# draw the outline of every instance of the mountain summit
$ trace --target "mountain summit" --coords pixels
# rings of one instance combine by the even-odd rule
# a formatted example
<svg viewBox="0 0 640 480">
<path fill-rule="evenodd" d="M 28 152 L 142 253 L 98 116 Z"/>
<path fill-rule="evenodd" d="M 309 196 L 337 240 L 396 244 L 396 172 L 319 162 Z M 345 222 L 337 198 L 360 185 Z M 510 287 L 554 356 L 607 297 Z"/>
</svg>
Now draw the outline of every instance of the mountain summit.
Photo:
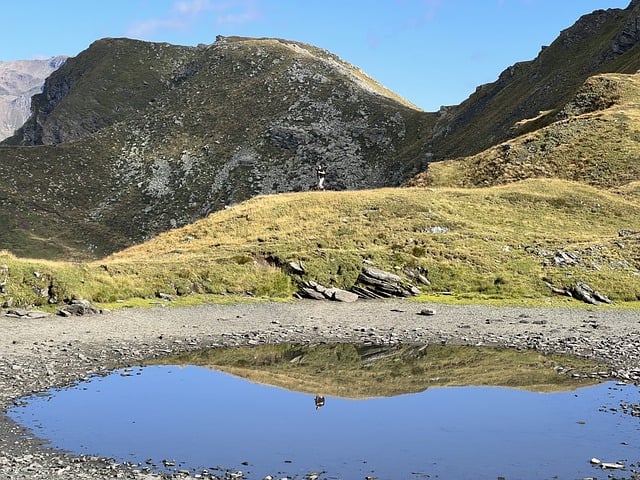
<svg viewBox="0 0 640 480">
<path fill-rule="evenodd" d="M 14 251 L 25 248 L 20 232 L 45 229 L 56 234 L 46 245 L 67 245 L 71 237 L 100 255 L 146 239 L 159 232 L 185 224 L 256 195 L 308 190 L 316 187 L 316 164 L 327 164 L 326 187 L 334 190 L 397 186 L 426 167 L 428 159 L 424 151 L 435 115 L 427 114 L 377 83 L 362 71 L 324 50 L 288 40 L 220 37 L 212 44 L 192 48 L 122 39 L 100 39 L 48 77 L 43 93 L 33 97 L 32 117 L 0 150 L 0 174 L 11 181 L 2 184 L 5 206 L 0 212 L 13 227 L 0 241 Z M 16 219 L 27 209 L 29 218 Z"/>
</svg>

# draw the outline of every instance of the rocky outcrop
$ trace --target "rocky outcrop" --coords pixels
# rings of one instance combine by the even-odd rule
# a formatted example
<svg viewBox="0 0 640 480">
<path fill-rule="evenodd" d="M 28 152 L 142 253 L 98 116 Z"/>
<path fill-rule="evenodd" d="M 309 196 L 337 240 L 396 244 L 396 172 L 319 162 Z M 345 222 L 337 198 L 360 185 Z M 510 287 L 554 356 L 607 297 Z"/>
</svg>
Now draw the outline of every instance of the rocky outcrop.
<svg viewBox="0 0 640 480">
<path fill-rule="evenodd" d="M 309 298 L 315 300 L 335 300 L 341 302 L 355 302 L 358 298 L 367 299 L 398 298 L 410 297 L 420 294 L 420 289 L 402 279 L 399 275 L 367 265 L 365 265 L 362 269 L 355 284 L 348 291 L 338 288 L 325 286 L 311 280 L 306 280 L 301 283 L 297 293 L 298 298 Z M 300 262 L 292 262 L 287 266 L 290 272 L 300 275 L 305 274 L 304 265 Z M 429 283 L 424 274 L 415 270 L 404 272 L 411 276 L 417 275 L 424 280 L 425 284 Z"/>
<path fill-rule="evenodd" d="M 553 293 L 568 296 L 592 305 L 600 305 L 601 303 L 612 304 L 614 303 L 605 295 L 594 289 L 589 285 L 583 282 L 578 281 L 573 285 L 561 288 L 556 287 L 549 282 L 545 282 L 551 291 Z"/>
<path fill-rule="evenodd" d="M 64 306 L 57 310 L 57 314 L 61 316 L 67 317 L 72 316 L 81 316 L 98 314 L 107 312 L 104 310 L 96 307 L 92 305 L 89 301 L 81 299 L 75 299 L 70 301 Z"/>
<path fill-rule="evenodd" d="M 640 2 L 633 0 L 627 9 L 629 13 L 628 17 L 622 30 L 613 41 L 611 48 L 612 52 L 616 55 L 622 55 L 628 51 L 640 42 Z"/>
<path fill-rule="evenodd" d="M 357 279 L 356 285 L 352 289 L 355 293 L 364 298 L 377 299 L 395 297 L 408 297 L 417 295 L 421 292 L 419 288 L 406 282 L 398 275 L 370 266 L 364 266 Z"/>
<path fill-rule="evenodd" d="M 364 266 L 358 277 L 356 282 L 349 291 L 333 287 L 327 287 L 314 281 L 306 280 L 301 282 L 297 297 L 318 300 L 332 300 L 350 303 L 355 301 L 359 298 L 366 299 L 400 298 L 414 296 L 420 294 L 420 289 L 404 280 L 398 275 L 370 266 Z M 304 274 L 304 267 L 298 262 L 293 262 L 288 266 L 291 273 Z M 420 273 L 427 283 L 426 278 Z"/>
<path fill-rule="evenodd" d="M 300 298 L 306 298 L 316 300 L 331 300 L 340 302 L 351 303 L 357 300 L 359 296 L 354 293 L 341 289 L 333 287 L 327 287 L 313 281 L 303 281 L 297 295 Z"/>
</svg>

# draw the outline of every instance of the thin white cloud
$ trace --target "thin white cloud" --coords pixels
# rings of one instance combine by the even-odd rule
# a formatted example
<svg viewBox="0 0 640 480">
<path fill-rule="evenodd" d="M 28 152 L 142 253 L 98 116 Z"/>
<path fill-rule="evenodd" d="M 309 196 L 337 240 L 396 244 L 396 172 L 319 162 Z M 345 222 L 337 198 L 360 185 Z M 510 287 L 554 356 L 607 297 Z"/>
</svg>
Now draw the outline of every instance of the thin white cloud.
<svg viewBox="0 0 640 480">
<path fill-rule="evenodd" d="M 371 33 L 367 35 L 367 44 L 372 48 L 377 48 L 382 40 L 378 34 Z"/>
<path fill-rule="evenodd" d="M 418 27 L 427 23 L 434 21 L 437 15 L 438 8 L 439 8 L 442 0 L 421 0 L 420 4 L 415 10 L 420 13 L 415 17 L 411 19 L 407 22 L 407 26 L 412 27 Z"/>
<path fill-rule="evenodd" d="M 131 26 L 127 32 L 128 37 L 143 39 L 153 35 L 159 31 L 167 30 L 171 30 L 173 31 L 182 29 L 186 27 L 186 24 L 178 19 L 158 18 L 154 18 L 138 22 Z"/>
<path fill-rule="evenodd" d="M 260 18 L 261 14 L 258 0 L 177 0 L 172 4 L 171 11 L 166 16 L 147 19 L 136 23 L 129 28 L 127 35 L 136 38 L 145 39 L 159 34 L 164 31 L 188 30 L 198 23 L 206 22 L 218 26 L 236 26 L 252 22 Z"/>
<path fill-rule="evenodd" d="M 216 12 L 215 24 L 218 25 L 235 26 L 249 23 L 260 18 L 261 13 L 257 0 L 230 0 L 232 1 L 220 2 L 216 2 L 215 8 Z"/>
<path fill-rule="evenodd" d="M 211 10 L 212 8 L 212 2 L 209 0 L 181 0 L 174 3 L 173 9 L 177 14 L 182 15 L 196 15 L 204 11 Z"/>
<path fill-rule="evenodd" d="M 404 14 L 404 19 L 394 22 L 388 22 L 382 27 L 369 33 L 366 38 L 366 42 L 369 47 L 375 49 L 400 35 L 405 32 L 420 28 L 427 24 L 436 20 L 438 11 L 443 0 L 394 0 L 394 5 L 403 16 Z"/>
</svg>

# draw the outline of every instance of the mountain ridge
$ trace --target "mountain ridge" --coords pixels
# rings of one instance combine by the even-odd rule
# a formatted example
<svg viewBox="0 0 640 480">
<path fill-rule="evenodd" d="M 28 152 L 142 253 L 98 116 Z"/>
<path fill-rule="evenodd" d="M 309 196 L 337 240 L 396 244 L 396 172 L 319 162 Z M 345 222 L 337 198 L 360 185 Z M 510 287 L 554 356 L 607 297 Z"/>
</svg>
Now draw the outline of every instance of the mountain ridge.
<svg viewBox="0 0 640 480">
<path fill-rule="evenodd" d="M 445 109 L 432 143 L 438 146 L 435 156 L 436 160 L 474 155 L 485 149 L 521 134 L 527 133 L 527 129 L 513 128 L 521 120 L 538 117 L 538 122 L 526 125 L 528 129 L 541 127 L 553 122 L 554 116 L 567 103 L 590 75 L 607 72 L 618 73 L 634 73 L 640 66 L 637 44 L 640 40 L 640 4 L 633 0 L 626 9 L 597 10 L 581 17 L 571 26 L 563 30 L 549 46 L 542 47 L 537 57 L 532 60 L 519 62 L 505 69 L 494 82 L 478 86 L 475 92 L 460 105 Z"/>
<path fill-rule="evenodd" d="M 316 163 L 328 163 L 327 184 L 335 190 L 398 185 L 426 166 L 426 158 L 420 154 L 425 113 L 399 100 L 371 80 L 335 61 L 326 61 L 329 54 L 313 47 L 289 47 L 297 42 L 221 37 L 211 46 L 179 47 L 120 39 L 102 39 L 49 76 L 43 93 L 34 97 L 34 114 L 16 136 L 4 142 L 0 155 L 0 173 L 21 184 L 5 192 L 5 217 L 24 209 L 24 202 L 37 206 L 26 228 L 60 230 L 52 242 L 64 244 L 65 223 L 82 224 L 78 239 L 97 231 L 112 231 L 110 238 L 96 238 L 106 249 L 98 247 L 94 253 L 109 252 L 183 224 L 256 195 L 314 189 Z M 14 249 L 23 241 L 17 231 L 4 233 L 6 242 Z M 25 164 L 38 174 L 25 183 L 21 182 Z M 68 184 L 71 172 L 76 172 L 77 188 Z M 45 206 L 57 212 L 52 221 Z M 135 87 L 133 101 L 127 101 L 132 94 L 131 81 Z"/>
<path fill-rule="evenodd" d="M 429 168 L 408 181 L 407 186 L 451 186 L 472 188 L 501 185 L 533 178 L 553 178 L 581 182 L 605 189 L 614 190 L 636 182 L 640 179 L 640 165 L 636 160 L 640 155 L 640 111 L 637 106 L 640 95 L 640 73 L 630 74 L 609 74 L 598 74 L 587 80 L 569 103 L 555 115 L 552 123 L 496 145 L 474 155 L 429 164 Z M 536 118 L 521 122 L 535 122 Z"/>
<path fill-rule="evenodd" d="M 458 174 L 456 159 L 497 151 L 507 142 L 522 144 L 528 136 L 559 123 L 561 115 L 580 118 L 577 98 L 593 75 L 635 72 L 640 66 L 639 32 L 640 4 L 635 0 L 625 9 L 598 10 L 579 19 L 533 60 L 515 64 L 504 71 L 496 82 L 479 87 L 463 104 L 426 113 L 380 85 L 357 68 L 320 48 L 289 40 L 219 36 L 213 44 L 185 47 L 123 39 L 101 39 L 49 76 L 43 92 L 33 98 L 32 115 L 23 128 L 0 145 L 0 220 L 11 227 L 0 233 L 0 246 L 24 255 L 66 256 L 70 254 L 102 256 L 256 196 L 315 189 L 315 164 L 328 164 L 327 186 L 335 191 L 401 186 L 422 178 L 417 184 L 433 184 L 433 178 L 424 178 L 446 164 L 450 174 Z M 587 96 L 596 104 L 612 94 L 596 89 Z M 478 167 L 474 171 L 478 179 L 493 174 Z M 516 174 L 501 177 L 505 182 L 529 177 Z M 590 181 L 577 170 L 575 181 Z M 511 161 L 511 170 L 522 166 Z"/>
</svg>

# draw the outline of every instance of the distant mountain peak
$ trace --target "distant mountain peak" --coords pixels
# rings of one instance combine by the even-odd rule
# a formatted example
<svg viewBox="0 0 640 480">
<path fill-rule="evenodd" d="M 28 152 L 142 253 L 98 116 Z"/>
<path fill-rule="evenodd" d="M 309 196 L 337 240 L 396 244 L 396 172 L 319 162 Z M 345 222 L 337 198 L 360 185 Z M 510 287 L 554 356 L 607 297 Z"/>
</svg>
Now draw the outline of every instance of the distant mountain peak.
<svg viewBox="0 0 640 480">
<path fill-rule="evenodd" d="M 50 74 L 64 64 L 67 58 L 66 56 L 57 56 L 46 59 L 7 61 L 0 61 L 0 141 L 14 134 L 14 131 L 21 127 L 30 115 L 30 107 L 31 97 L 42 90 L 45 80 Z"/>
</svg>

